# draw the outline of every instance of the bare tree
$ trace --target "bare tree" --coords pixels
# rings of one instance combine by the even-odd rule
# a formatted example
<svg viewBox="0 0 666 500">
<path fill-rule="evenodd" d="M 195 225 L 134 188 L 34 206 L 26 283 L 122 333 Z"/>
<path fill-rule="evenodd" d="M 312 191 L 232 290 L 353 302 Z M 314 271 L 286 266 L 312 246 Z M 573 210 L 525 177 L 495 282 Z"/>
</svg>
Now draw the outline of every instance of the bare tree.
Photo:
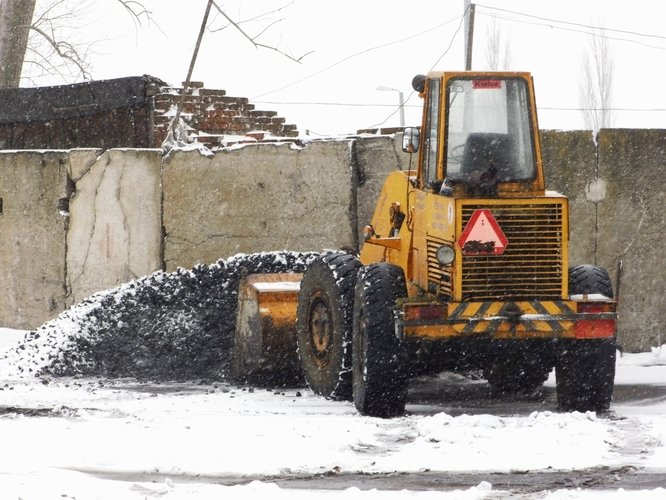
<svg viewBox="0 0 666 500">
<path fill-rule="evenodd" d="M 587 52 L 583 55 L 582 64 L 582 76 L 579 90 L 581 110 L 585 125 L 588 129 L 595 130 L 611 127 L 613 122 L 612 109 L 614 65 L 613 53 L 604 31 L 600 30 L 592 35 Z"/>
<path fill-rule="evenodd" d="M 489 70 L 506 70 L 510 68 L 511 64 L 510 39 L 505 39 L 502 32 L 496 16 L 492 16 L 492 22 L 486 28 L 486 61 Z"/>
<path fill-rule="evenodd" d="M 0 0 L 0 87 L 19 87 L 22 69 L 29 67 L 30 73 L 38 77 L 42 75 L 59 75 L 66 81 L 90 78 L 89 56 L 95 41 L 79 39 L 77 35 L 83 18 L 95 5 L 94 0 L 45 0 L 38 2 L 34 0 Z M 113 0 L 118 6 L 126 11 L 137 27 L 143 22 L 151 20 L 151 14 L 139 0 Z"/>
<path fill-rule="evenodd" d="M 28 35 L 35 7 L 36 0 L 1 0 L 0 5 L 0 88 L 18 87 L 23 66 L 23 57 L 16 54 L 25 54 L 28 41 Z"/>
<path fill-rule="evenodd" d="M 81 39 L 79 33 L 82 20 L 99 6 L 99 0 L 24 0 L 0 0 L 0 87 L 19 87 L 22 68 L 27 68 L 31 71 L 23 71 L 23 75 L 30 74 L 29 78 L 38 79 L 43 76 L 59 75 L 64 82 L 91 79 L 90 57 L 98 41 Z M 269 19 L 290 5 L 280 6 L 269 12 L 245 20 L 235 21 L 215 2 L 211 0 L 210 4 L 227 24 L 217 29 L 208 27 L 212 31 L 232 27 L 257 48 L 273 50 L 298 63 L 306 55 L 294 56 L 281 49 L 277 44 L 264 43 L 264 37 L 270 29 L 283 19 Z M 152 12 L 145 7 L 146 2 L 139 0 L 107 0 L 106 5 L 115 5 L 125 10 L 138 29 L 145 22 L 153 22 Z M 253 33 L 242 25 L 257 22 L 262 25 Z"/>
</svg>

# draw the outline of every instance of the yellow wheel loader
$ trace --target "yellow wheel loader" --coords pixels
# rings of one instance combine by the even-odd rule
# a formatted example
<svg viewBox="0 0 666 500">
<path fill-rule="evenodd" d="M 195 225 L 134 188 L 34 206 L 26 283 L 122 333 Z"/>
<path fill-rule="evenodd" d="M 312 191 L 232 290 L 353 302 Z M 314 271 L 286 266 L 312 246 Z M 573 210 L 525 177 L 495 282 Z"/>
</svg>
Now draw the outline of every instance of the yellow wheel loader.
<svg viewBox="0 0 666 500">
<path fill-rule="evenodd" d="M 236 375 L 243 376 L 269 368 L 274 371 L 299 366 L 312 391 L 330 399 L 353 400 L 360 414 L 383 417 L 397 416 L 404 413 L 409 377 L 446 369 L 480 369 L 488 381 L 491 395 L 531 393 L 540 387 L 555 367 L 559 408 L 564 410 L 603 411 L 611 404 L 615 370 L 617 313 L 610 278 L 606 270 L 590 265 L 568 266 L 568 198 L 545 188 L 533 84 L 530 73 L 509 72 L 434 72 L 414 77 L 413 86 L 425 102 L 421 127 L 404 129 L 403 150 L 414 158 L 415 169 L 390 173 L 381 192 L 359 256 L 343 253 L 325 253 L 300 276 L 250 276 L 241 283 L 236 332 Z"/>
</svg>

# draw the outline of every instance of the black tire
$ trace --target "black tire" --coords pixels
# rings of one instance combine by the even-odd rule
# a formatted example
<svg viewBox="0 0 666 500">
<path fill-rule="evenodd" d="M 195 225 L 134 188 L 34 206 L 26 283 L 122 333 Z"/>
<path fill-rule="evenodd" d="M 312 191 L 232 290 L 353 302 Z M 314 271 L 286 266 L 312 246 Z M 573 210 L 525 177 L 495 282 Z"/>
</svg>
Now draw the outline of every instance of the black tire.
<svg viewBox="0 0 666 500">
<path fill-rule="evenodd" d="M 609 298 L 613 298 L 612 282 L 608 273 L 605 269 L 590 265 L 584 264 L 575 266 L 569 269 L 569 295 L 600 294 Z"/>
<path fill-rule="evenodd" d="M 297 313 L 297 342 L 299 358 L 305 379 L 309 386 L 316 394 L 335 400 L 351 400 L 352 392 L 351 366 L 352 362 L 351 346 L 353 302 L 357 271 L 362 266 L 357 258 L 350 254 L 324 254 L 308 268 L 301 282 Z"/>
<path fill-rule="evenodd" d="M 608 410 L 612 400 L 615 372 L 616 344 L 614 339 L 599 339 L 587 340 L 565 339 L 561 341 L 556 364 L 557 393 L 559 409 L 563 411 L 578 411 L 582 412 L 591 411 L 602 412 Z"/>
<path fill-rule="evenodd" d="M 362 268 L 357 281 L 354 308 L 353 335 L 353 398 L 355 406 L 362 415 L 386 418 L 398 416 L 404 413 L 406 401 L 408 380 L 407 369 L 407 355 L 404 342 L 397 337 L 395 329 L 394 306 L 397 299 L 407 295 L 404 273 L 400 267 L 385 263 L 379 263 Z"/>
<path fill-rule="evenodd" d="M 607 339 L 561 339 L 556 360 L 556 375 L 557 393 L 559 408 L 564 411 L 606 411 L 610 407 L 614 385 L 616 352 L 616 342 L 614 338 Z M 613 299 L 612 285 L 608 271 L 592 265 L 580 265 L 571 268 L 569 272 L 569 295 L 591 294 L 600 294 Z"/>
<path fill-rule="evenodd" d="M 490 389 L 490 397 L 515 396 L 527 396 L 534 395 L 536 390 L 541 387 L 546 380 L 553 366 L 552 358 L 547 355 L 544 344 L 530 341 L 521 341 L 501 346 L 496 350 L 494 359 L 486 375 Z"/>
</svg>

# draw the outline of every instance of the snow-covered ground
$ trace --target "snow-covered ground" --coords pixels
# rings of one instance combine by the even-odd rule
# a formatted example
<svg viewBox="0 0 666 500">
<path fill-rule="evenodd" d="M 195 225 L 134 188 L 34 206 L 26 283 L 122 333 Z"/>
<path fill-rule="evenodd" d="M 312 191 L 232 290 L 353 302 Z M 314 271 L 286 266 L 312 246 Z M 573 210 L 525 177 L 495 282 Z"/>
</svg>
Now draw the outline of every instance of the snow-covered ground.
<svg viewBox="0 0 666 500">
<path fill-rule="evenodd" d="M 434 471 L 501 471 L 571 470 L 632 465 L 647 471 L 666 471 L 666 397 L 624 398 L 609 417 L 540 409 L 534 401 L 535 411 L 456 413 L 408 405 L 409 416 L 387 420 L 359 416 L 351 404 L 323 400 L 305 389 L 268 390 L 239 388 L 226 384 L 150 384 L 129 379 L 49 378 L 18 377 L 5 365 L 0 366 L 0 431 L 3 452 L 0 456 L 0 498 L 5 499 L 48 499 L 243 498 L 444 499 L 507 498 L 507 491 L 494 490 L 490 479 L 470 488 L 442 491 L 393 491 L 347 487 L 341 490 L 295 489 L 275 485 L 269 477 Z M 647 388 L 666 385 L 666 348 L 643 354 L 626 354 L 618 360 L 617 387 Z M 531 494 L 529 498 L 665 498 L 666 490 L 661 488 L 645 490 L 557 490 Z M 24 333 L 0 328 L 0 351 L 15 346 Z M 245 484 L 229 485 L 240 476 L 248 477 Z"/>
</svg>

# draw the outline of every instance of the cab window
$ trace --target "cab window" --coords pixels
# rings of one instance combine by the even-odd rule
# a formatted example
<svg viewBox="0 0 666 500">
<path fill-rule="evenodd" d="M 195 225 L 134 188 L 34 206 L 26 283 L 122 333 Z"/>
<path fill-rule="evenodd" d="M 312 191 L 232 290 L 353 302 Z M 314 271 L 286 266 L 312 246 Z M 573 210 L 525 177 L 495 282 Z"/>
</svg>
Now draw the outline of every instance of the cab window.
<svg viewBox="0 0 666 500">
<path fill-rule="evenodd" d="M 446 137 L 446 176 L 459 182 L 470 182 L 481 173 L 492 170 L 497 182 L 517 182 L 534 179 L 536 175 L 535 157 L 526 81 L 518 78 L 494 79 L 451 79 L 447 85 L 448 111 Z"/>
<path fill-rule="evenodd" d="M 439 118 L 441 87 L 439 79 L 433 79 L 429 81 L 428 98 L 428 105 L 425 128 L 423 159 L 424 163 L 423 176 L 425 185 L 430 186 L 437 178 L 437 163 L 438 141 Z"/>
</svg>

